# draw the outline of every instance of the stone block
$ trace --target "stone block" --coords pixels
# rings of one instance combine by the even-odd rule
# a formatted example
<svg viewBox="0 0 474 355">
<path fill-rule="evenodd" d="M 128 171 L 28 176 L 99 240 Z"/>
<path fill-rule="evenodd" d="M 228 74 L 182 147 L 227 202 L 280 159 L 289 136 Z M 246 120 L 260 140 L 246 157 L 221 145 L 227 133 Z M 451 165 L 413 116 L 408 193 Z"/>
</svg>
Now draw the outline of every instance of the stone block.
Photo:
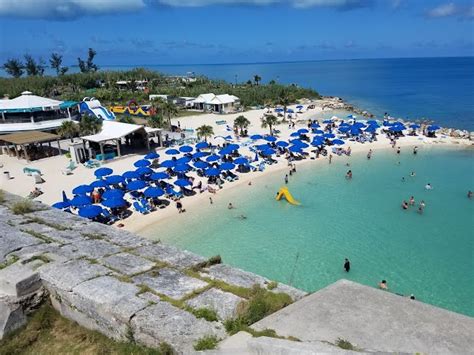
<svg viewBox="0 0 474 355">
<path fill-rule="evenodd" d="M 41 286 L 41 282 L 39 274 L 28 267 L 21 264 L 17 263 L 0 270 L 0 292 L 18 297 L 20 297 L 38 290 Z"/>
<path fill-rule="evenodd" d="M 5 223 L 0 223 L 0 262 L 5 261 L 5 256 L 15 251 L 16 251 L 28 246 L 32 246 L 42 244 L 45 242 L 28 234 L 20 231 L 16 227 L 12 227 Z"/>
<path fill-rule="evenodd" d="M 219 338 L 225 337 L 225 332 L 221 324 L 217 322 L 208 322 L 203 319 L 199 319 L 190 313 L 175 307 L 168 303 L 162 301 L 154 305 L 150 306 L 136 314 L 131 321 L 131 325 L 136 342 L 152 347 L 157 347 L 161 342 L 166 342 L 172 346 L 177 352 L 187 354 L 193 352 L 193 344 L 200 338 L 213 335 Z"/>
<path fill-rule="evenodd" d="M 196 309 L 203 308 L 213 309 L 221 320 L 225 320 L 236 317 L 236 311 L 238 306 L 244 299 L 231 293 L 225 292 L 218 289 L 212 288 L 187 301 L 186 300 L 186 304 Z"/>
<path fill-rule="evenodd" d="M 121 250 L 119 247 L 103 240 L 93 240 L 83 240 L 73 244 L 67 245 L 61 248 L 60 253 L 64 253 L 65 256 L 69 255 L 72 258 L 86 257 L 92 259 L 96 259 L 104 257 L 105 255 L 114 254 L 120 252 Z"/>
<path fill-rule="evenodd" d="M 27 318 L 22 309 L 19 305 L 12 305 L 0 300 L 0 341 L 6 335 L 11 332 L 17 329 L 26 324 Z"/>
<path fill-rule="evenodd" d="M 173 269 L 166 268 L 158 270 L 160 275 L 154 276 L 149 273 L 142 274 L 133 278 L 133 281 L 138 284 L 145 284 L 156 292 L 175 299 L 180 299 L 189 293 L 202 288 L 208 285 L 207 283 L 201 280 L 187 276 L 180 272 Z"/>
<path fill-rule="evenodd" d="M 154 260 L 168 263 L 168 264 L 179 269 L 184 269 L 189 268 L 195 265 L 206 261 L 206 259 L 200 256 L 190 252 L 181 250 L 175 247 L 162 244 L 152 244 L 152 245 L 141 247 L 135 250 L 136 254 Z"/>
<path fill-rule="evenodd" d="M 154 267 L 155 263 L 143 258 L 127 253 L 120 253 L 101 259 L 101 262 L 105 265 L 123 274 L 131 275 L 148 271 Z"/>
<path fill-rule="evenodd" d="M 60 263 L 51 263 L 39 268 L 39 272 L 42 279 L 45 281 L 48 288 L 58 288 L 67 291 L 71 291 L 76 286 L 88 280 L 102 276 L 103 276 L 111 272 L 110 269 L 98 264 L 92 264 L 86 260 L 74 260 L 62 264 Z"/>
</svg>

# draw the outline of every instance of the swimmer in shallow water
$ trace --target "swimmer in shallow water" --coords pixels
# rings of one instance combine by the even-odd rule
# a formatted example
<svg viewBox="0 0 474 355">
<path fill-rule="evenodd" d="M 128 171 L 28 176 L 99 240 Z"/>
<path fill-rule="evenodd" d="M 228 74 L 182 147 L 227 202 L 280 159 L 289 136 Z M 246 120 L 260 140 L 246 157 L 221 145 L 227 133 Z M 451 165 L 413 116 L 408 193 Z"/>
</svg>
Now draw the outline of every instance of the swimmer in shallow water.
<svg viewBox="0 0 474 355">
<path fill-rule="evenodd" d="M 237 218 L 241 220 L 245 220 L 248 218 L 244 215 L 241 215 L 237 217 Z"/>
</svg>

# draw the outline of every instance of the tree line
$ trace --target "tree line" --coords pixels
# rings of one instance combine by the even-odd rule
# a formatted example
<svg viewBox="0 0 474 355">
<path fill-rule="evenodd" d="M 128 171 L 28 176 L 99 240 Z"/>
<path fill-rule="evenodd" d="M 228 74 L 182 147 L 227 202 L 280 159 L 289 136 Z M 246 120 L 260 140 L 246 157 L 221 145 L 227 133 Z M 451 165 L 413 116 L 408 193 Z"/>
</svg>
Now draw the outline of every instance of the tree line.
<svg viewBox="0 0 474 355">
<path fill-rule="evenodd" d="M 36 59 L 29 54 L 24 54 L 24 63 L 21 59 L 15 58 L 10 58 L 2 66 L 6 73 L 15 78 L 21 78 L 25 72 L 27 76 L 36 76 L 43 77 L 46 67 L 46 63 L 43 58 Z M 78 62 L 78 66 L 81 73 L 89 73 L 98 71 L 99 67 L 93 62 L 97 52 L 89 47 L 87 59 L 77 58 Z M 52 69 L 55 69 L 57 76 L 65 75 L 69 69 L 67 66 L 63 66 L 63 55 L 56 53 L 52 53 L 49 59 L 49 64 Z"/>
</svg>

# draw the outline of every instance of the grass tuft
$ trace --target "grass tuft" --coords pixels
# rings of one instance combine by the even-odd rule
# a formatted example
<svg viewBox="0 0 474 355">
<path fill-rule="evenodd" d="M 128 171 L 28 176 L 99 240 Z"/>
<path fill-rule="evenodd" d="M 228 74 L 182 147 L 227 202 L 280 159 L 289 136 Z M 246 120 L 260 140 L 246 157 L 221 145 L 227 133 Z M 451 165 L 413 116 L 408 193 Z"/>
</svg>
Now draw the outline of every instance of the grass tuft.
<svg viewBox="0 0 474 355">
<path fill-rule="evenodd" d="M 205 268 L 209 267 L 213 265 L 220 264 L 222 263 L 222 259 L 220 255 L 216 255 L 211 257 L 207 260 L 203 262 L 197 264 L 192 267 L 191 270 L 195 272 L 198 272 Z"/>
<path fill-rule="evenodd" d="M 268 290 L 272 290 L 278 287 L 278 283 L 274 281 L 272 281 L 267 284 L 267 288 Z"/>
<path fill-rule="evenodd" d="M 31 235 L 34 237 L 44 241 L 47 244 L 55 242 L 54 239 L 51 238 L 41 233 L 37 232 L 33 230 L 25 229 L 21 229 L 21 231 Z"/>
<path fill-rule="evenodd" d="M 348 341 L 341 338 L 338 338 L 336 341 L 336 346 L 337 346 L 343 349 L 348 350 L 356 350 L 356 348 Z"/>
<path fill-rule="evenodd" d="M 216 348 L 219 340 L 218 340 L 216 336 L 206 336 L 199 339 L 198 340 L 194 346 L 194 349 L 197 351 L 207 350 L 211 350 Z"/>
<path fill-rule="evenodd" d="M 37 211 L 34 207 L 32 202 L 28 200 L 22 200 L 13 204 L 10 208 L 13 213 L 17 215 L 20 214 L 25 214 Z"/>
<path fill-rule="evenodd" d="M 19 258 L 19 257 L 15 255 L 9 255 L 4 262 L 0 263 L 0 270 L 5 268 L 13 264 L 20 259 Z"/>
<path fill-rule="evenodd" d="M 200 308 L 192 311 L 193 314 L 198 318 L 202 318 L 206 320 L 211 322 L 218 321 L 217 313 L 212 309 L 206 308 Z"/>
</svg>

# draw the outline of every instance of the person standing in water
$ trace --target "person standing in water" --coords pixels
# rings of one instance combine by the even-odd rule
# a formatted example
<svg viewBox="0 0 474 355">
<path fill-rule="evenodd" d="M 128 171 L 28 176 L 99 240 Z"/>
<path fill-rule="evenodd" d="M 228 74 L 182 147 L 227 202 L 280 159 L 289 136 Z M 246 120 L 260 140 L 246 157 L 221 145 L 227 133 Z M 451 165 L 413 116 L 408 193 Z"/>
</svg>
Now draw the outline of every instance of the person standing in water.
<svg viewBox="0 0 474 355">
<path fill-rule="evenodd" d="M 345 258 L 344 267 L 345 271 L 348 272 L 349 272 L 351 267 L 349 259 Z"/>
<path fill-rule="evenodd" d="M 416 155 L 418 150 L 418 148 L 416 145 L 413 149 L 413 154 Z"/>
<path fill-rule="evenodd" d="M 286 185 L 287 183 L 288 185 L 288 174 L 286 174 L 284 180 Z"/>
<path fill-rule="evenodd" d="M 411 196 L 409 200 L 409 204 L 410 206 L 414 206 L 415 205 L 415 201 L 414 196 Z"/>
<path fill-rule="evenodd" d="M 388 285 L 386 280 L 382 280 L 379 284 L 380 285 L 378 285 L 380 289 L 384 290 L 388 290 L 388 288 L 389 290 Z"/>
<path fill-rule="evenodd" d="M 469 189 L 467 196 L 469 199 L 472 199 L 473 195 L 473 192 L 470 190 Z"/>
<path fill-rule="evenodd" d="M 367 159 L 370 160 L 372 155 L 372 149 L 370 149 L 367 155 Z"/>
<path fill-rule="evenodd" d="M 352 179 L 352 172 L 350 169 L 346 174 L 346 179 Z"/>
<path fill-rule="evenodd" d="M 329 157 L 329 164 L 331 164 L 332 160 L 332 154 L 330 154 Z"/>
<path fill-rule="evenodd" d="M 398 146 L 397 149 L 397 154 L 400 154 L 401 150 L 400 146 Z"/>
</svg>

